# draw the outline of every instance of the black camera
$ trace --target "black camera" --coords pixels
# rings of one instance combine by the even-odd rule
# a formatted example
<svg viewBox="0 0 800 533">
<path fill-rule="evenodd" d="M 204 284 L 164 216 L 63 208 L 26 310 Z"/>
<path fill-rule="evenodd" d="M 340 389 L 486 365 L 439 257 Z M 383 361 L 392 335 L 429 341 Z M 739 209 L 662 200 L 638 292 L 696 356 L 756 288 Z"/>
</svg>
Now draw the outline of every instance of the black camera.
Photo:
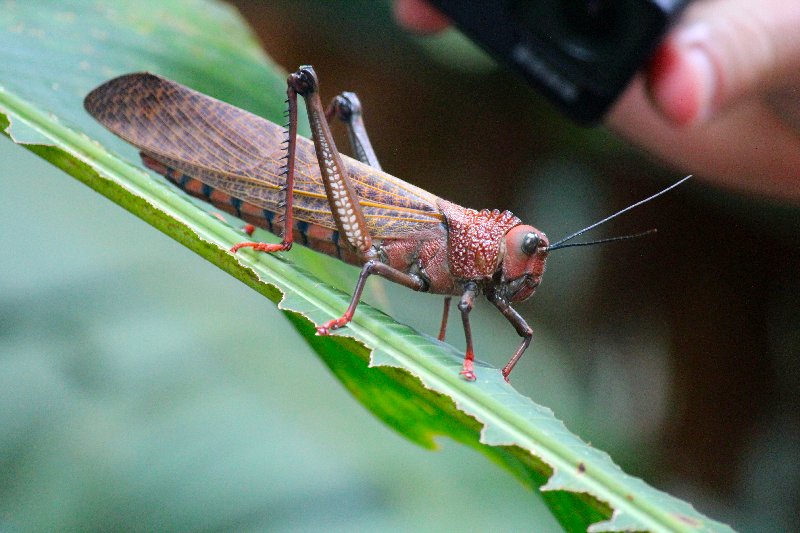
<svg viewBox="0 0 800 533">
<path fill-rule="evenodd" d="M 450 18 L 462 31 L 496 58 L 513 69 L 542 91 L 568 115 L 580 123 L 591 123 L 600 119 L 627 85 L 634 74 L 649 57 L 670 23 L 689 0 L 480 0 L 472 2 L 464 0 L 431 0 L 432 4 Z"/>
</svg>

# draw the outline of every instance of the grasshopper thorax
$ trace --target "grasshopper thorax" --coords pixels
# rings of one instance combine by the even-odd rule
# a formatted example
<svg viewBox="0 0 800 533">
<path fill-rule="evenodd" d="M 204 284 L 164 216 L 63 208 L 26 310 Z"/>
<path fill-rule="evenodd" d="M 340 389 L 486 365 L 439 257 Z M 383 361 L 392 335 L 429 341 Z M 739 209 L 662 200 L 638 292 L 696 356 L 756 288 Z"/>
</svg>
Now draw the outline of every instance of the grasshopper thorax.
<svg viewBox="0 0 800 533">
<path fill-rule="evenodd" d="M 505 252 L 501 267 L 502 273 L 500 290 L 507 301 L 512 302 L 522 301 L 532 296 L 540 282 L 543 273 L 548 252 L 549 242 L 544 233 L 529 225 L 517 225 L 505 234 Z"/>
</svg>

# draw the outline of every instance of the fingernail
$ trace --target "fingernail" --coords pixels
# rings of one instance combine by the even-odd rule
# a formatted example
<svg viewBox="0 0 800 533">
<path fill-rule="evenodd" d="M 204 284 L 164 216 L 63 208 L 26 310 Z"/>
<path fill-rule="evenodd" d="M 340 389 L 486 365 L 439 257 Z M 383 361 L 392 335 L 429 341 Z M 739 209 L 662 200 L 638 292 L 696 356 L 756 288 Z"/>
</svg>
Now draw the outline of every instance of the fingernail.
<svg viewBox="0 0 800 533">
<path fill-rule="evenodd" d="M 697 123 L 701 122 L 705 122 L 710 119 L 713 113 L 714 96 L 717 89 L 717 82 L 715 70 L 711 59 L 706 50 L 701 46 L 694 45 L 684 49 L 684 61 L 691 72 L 694 83 L 694 87 L 696 111 L 693 122 Z"/>
<path fill-rule="evenodd" d="M 683 59 L 690 72 L 694 87 L 696 114 L 693 122 L 706 122 L 714 112 L 714 98 L 717 91 L 717 75 L 708 47 L 712 45 L 711 40 L 711 31 L 707 24 L 702 22 L 697 22 L 681 30 L 675 38 L 675 42 L 679 55 L 683 55 Z"/>
<path fill-rule="evenodd" d="M 715 79 L 709 60 L 702 47 L 692 45 L 685 47 L 673 40 L 665 43 L 658 51 L 651 62 L 648 72 L 648 84 L 652 102 L 662 115 L 675 125 L 684 127 L 703 122 L 711 117 Z"/>
</svg>

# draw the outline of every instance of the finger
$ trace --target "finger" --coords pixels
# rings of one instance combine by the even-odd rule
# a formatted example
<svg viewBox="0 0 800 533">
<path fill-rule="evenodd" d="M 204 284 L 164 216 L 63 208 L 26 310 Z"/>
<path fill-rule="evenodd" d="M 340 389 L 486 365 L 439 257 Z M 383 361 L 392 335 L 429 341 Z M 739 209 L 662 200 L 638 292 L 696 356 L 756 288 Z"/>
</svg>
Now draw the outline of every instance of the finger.
<svg viewBox="0 0 800 533">
<path fill-rule="evenodd" d="M 698 127 L 679 127 L 665 120 L 648 102 L 644 80 L 639 76 L 628 88 L 607 117 L 607 124 L 617 132 L 686 173 L 696 173 L 705 179 L 727 188 L 800 204 L 800 137 L 794 129 L 770 111 L 767 104 L 757 98 L 750 98 L 712 122 Z"/>
<path fill-rule="evenodd" d="M 691 4 L 676 28 L 672 30 L 656 54 L 648 70 L 649 94 L 655 106 L 667 118 L 677 124 L 704 122 L 741 99 L 769 91 L 789 79 L 796 81 L 800 61 L 800 3 L 796 1 L 776 0 L 705 0 Z"/>
<path fill-rule="evenodd" d="M 445 29 L 450 25 L 450 20 L 424 0 L 397 0 L 394 4 L 393 10 L 395 18 L 400 25 L 420 33 L 435 33 Z"/>
</svg>

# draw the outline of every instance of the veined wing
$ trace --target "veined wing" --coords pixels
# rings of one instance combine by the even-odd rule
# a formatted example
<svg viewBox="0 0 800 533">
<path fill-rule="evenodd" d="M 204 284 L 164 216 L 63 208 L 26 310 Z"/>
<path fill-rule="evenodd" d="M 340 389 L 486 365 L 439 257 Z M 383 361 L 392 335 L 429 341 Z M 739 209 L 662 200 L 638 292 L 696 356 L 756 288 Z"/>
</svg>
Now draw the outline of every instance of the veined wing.
<svg viewBox="0 0 800 533">
<path fill-rule="evenodd" d="M 149 73 L 134 73 L 110 80 L 92 91 L 86 98 L 84 104 L 87 111 L 109 130 L 156 159 L 234 197 L 268 210 L 280 213 L 284 193 L 279 189 L 286 183 L 283 174 L 285 149 L 282 144 L 286 135 L 285 129 L 262 118 L 171 81 Z M 437 196 L 343 155 L 344 164 L 359 197 L 370 232 L 375 238 L 398 238 L 438 227 L 444 219 L 437 207 Z M 295 218 L 332 229 L 336 227 L 328 205 L 313 143 L 307 139 L 298 136 L 296 154 L 294 200 Z"/>
</svg>

